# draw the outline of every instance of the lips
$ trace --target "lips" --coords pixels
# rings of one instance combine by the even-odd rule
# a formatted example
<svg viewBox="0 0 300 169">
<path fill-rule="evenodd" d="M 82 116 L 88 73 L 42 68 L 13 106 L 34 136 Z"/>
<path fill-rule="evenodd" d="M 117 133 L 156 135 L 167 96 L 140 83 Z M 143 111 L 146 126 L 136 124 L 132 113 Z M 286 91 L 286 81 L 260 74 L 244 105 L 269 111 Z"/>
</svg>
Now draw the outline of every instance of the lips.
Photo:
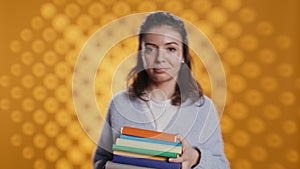
<svg viewBox="0 0 300 169">
<path fill-rule="evenodd" d="M 165 73 L 166 72 L 166 68 L 153 68 L 153 71 L 156 73 Z"/>
</svg>

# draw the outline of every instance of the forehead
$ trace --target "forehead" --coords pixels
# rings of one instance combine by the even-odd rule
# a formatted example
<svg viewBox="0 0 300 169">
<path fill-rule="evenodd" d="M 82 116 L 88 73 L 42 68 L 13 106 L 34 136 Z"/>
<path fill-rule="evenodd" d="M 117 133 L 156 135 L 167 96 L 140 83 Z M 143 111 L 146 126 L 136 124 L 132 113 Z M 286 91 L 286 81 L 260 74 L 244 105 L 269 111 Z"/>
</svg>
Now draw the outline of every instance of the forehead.
<svg viewBox="0 0 300 169">
<path fill-rule="evenodd" d="M 169 42 L 174 41 L 178 43 L 182 43 L 182 38 L 180 34 L 177 30 L 170 26 L 166 25 L 161 25 L 163 26 L 156 26 L 148 30 L 146 34 L 144 36 L 144 41 L 164 41 Z"/>
</svg>

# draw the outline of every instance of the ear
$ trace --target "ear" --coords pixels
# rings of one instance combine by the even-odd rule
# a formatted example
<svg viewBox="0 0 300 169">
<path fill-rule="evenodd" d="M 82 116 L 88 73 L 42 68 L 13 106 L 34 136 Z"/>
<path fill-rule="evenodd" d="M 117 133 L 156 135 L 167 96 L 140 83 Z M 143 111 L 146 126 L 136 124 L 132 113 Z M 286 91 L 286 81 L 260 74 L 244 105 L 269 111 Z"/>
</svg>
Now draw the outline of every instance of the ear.
<svg viewBox="0 0 300 169">
<path fill-rule="evenodd" d="M 180 61 L 181 63 L 185 63 L 184 57 L 182 56 L 181 55 Z"/>
</svg>

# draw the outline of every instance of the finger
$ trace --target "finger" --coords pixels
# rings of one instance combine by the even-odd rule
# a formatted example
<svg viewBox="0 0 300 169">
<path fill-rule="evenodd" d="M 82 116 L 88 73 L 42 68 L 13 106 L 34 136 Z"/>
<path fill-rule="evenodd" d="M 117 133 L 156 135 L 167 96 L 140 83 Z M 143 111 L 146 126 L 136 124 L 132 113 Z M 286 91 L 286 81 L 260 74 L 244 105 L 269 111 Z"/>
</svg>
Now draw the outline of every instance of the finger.
<svg viewBox="0 0 300 169">
<path fill-rule="evenodd" d="M 182 146 L 182 152 L 184 153 L 186 150 L 187 149 L 190 147 L 189 142 L 184 138 L 180 135 L 178 135 L 176 136 L 179 141 L 181 142 Z"/>
<path fill-rule="evenodd" d="M 173 158 L 169 158 L 169 162 L 183 162 L 188 160 L 183 156 L 181 157 Z"/>
<path fill-rule="evenodd" d="M 188 142 L 184 137 L 179 134 L 175 137 L 183 144 L 188 144 Z"/>
<path fill-rule="evenodd" d="M 189 144 L 187 140 L 183 138 L 181 142 L 183 144 L 181 145 L 188 146 L 189 146 Z"/>
<path fill-rule="evenodd" d="M 176 136 L 177 140 L 181 142 L 183 141 L 181 140 L 185 139 L 179 134 L 177 135 Z"/>
</svg>

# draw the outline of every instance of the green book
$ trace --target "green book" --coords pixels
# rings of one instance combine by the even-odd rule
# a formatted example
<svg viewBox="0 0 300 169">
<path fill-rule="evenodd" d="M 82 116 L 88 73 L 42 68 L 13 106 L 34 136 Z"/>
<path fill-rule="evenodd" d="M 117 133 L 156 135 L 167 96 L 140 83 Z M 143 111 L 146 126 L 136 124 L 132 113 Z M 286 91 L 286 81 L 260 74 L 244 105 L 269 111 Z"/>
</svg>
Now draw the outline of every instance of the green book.
<svg viewBox="0 0 300 169">
<path fill-rule="evenodd" d="M 143 154 L 145 154 L 157 156 L 161 156 L 165 157 L 176 158 L 178 154 L 177 153 L 169 152 L 160 151 L 156 150 L 144 149 L 132 147 L 122 146 L 114 144 L 113 145 L 113 150 L 115 150 L 131 152 Z"/>
</svg>

